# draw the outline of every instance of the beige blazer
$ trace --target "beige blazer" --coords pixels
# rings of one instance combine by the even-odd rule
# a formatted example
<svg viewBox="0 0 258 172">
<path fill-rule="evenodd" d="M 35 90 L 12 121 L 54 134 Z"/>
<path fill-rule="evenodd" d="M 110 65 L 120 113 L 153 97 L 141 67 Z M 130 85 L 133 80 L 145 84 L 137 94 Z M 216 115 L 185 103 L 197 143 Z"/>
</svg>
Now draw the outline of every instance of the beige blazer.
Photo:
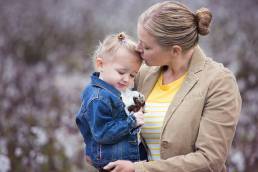
<svg viewBox="0 0 258 172">
<path fill-rule="evenodd" d="M 234 74 L 222 65 L 205 56 L 201 49 L 197 45 L 190 63 L 188 74 L 181 88 L 172 101 L 165 116 L 161 133 L 160 142 L 160 155 L 162 160 L 149 162 L 141 162 L 133 163 L 137 172 L 226 172 L 225 163 L 231 146 L 240 113 L 241 105 L 241 98 Z M 142 92 L 145 96 L 149 95 L 157 80 L 160 75 L 161 67 L 151 67 L 143 66 L 136 80 L 136 86 L 138 91 Z"/>
</svg>

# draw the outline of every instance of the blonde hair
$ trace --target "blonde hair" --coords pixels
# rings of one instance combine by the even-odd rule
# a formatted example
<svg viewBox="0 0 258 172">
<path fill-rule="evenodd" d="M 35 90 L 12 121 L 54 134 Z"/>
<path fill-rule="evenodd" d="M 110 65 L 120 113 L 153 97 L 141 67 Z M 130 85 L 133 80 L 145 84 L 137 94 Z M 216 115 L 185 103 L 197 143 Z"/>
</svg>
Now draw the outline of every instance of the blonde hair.
<svg viewBox="0 0 258 172">
<path fill-rule="evenodd" d="M 177 2 L 169 1 L 158 3 L 152 6 L 140 15 L 138 22 L 144 29 L 156 38 L 157 42 L 162 46 L 171 46 L 176 45 L 180 46 L 183 50 L 187 50 L 193 47 L 198 43 L 199 35 L 207 35 L 209 32 L 209 27 L 211 22 L 212 16 L 211 12 L 206 8 L 202 8 L 196 11 L 196 13 L 191 12 L 189 8 L 182 4 Z"/>
<path fill-rule="evenodd" d="M 119 48 L 124 48 L 130 52 L 130 53 L 134 54 L 139 57 L 140 62 L 141 60 L 140 54 L 136 51 L 137 45 L 130 37 L 130 36 L 123 32 L 120 32 L 122 33 L 108 35 L 103 41 L 104 42 L 100 42 L 95 51 L 93 57 L 94 62 L 97 57 L 102 58 L 112 58 L 112 56 Z M 111 55 L 107 57 L 107 54 Z"/>
</svg>

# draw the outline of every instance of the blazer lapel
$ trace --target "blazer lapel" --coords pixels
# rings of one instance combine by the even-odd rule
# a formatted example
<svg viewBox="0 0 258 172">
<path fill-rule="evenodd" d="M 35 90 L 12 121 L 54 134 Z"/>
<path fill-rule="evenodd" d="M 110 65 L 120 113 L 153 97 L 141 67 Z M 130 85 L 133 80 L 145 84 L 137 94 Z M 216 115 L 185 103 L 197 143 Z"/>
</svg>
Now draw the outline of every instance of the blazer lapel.
<svg viewBox="0 0 258 172">
<path fill-rule="evenodd" d="M 168 109 L 165 116 L 162 129 L 161 132 L 162 133 L 168 122 L 179 105 L 183 102 L 184 98 L 190 91 L 193 86 L 198 82 L 199 78 L 197 74 L 199 72 L 204 69 L 203 68 L 205 63 L 205 56 L 204 54 L 199 47 L 198 45 L 195 49 L 193 56 L 191 60 L 188 72 L 188 74 L 181 88 L 175 96 Z"/>
<path fill-rule="evenodd" d="M 142 88 L 140 90 L 141 93 L 147 98 L 150 93 L 154 87 L 159 77 L 161 71 L 161 67 L 156 67 L 148 73 L 143 81 Z"/>
</svg>

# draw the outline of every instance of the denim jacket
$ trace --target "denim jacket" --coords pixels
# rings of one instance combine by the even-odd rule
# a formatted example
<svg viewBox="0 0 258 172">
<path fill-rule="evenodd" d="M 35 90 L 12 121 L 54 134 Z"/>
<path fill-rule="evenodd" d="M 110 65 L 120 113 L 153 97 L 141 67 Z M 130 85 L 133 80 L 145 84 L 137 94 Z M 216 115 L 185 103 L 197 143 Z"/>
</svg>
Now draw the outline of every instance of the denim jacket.
<svg viewBox="0 0 258 172">
<path fill-rule="evenodd" d="M 128 116 L 124 110 L 125 106 L 121 98 L 121 93 L 114 87 L 100 79 L 99 78 L 99 73 L 92 73 L 91 79 L 91 83 L 87 85 L 83 92 L 81 97 L 82 101 L 79 111 L 76 116 L 76 123 L 84 139 L 86 145 L 85 150 L 86 155 L 90 157 L 94 166 L 98 168 L 101 168 L 110 162 L 121 159 L 125 160 L 129 160 L 134 162 L 139 160 L 139 152 L 137 135 L 136 122 L 136 118 L 132 115 Z"/>
</svg>

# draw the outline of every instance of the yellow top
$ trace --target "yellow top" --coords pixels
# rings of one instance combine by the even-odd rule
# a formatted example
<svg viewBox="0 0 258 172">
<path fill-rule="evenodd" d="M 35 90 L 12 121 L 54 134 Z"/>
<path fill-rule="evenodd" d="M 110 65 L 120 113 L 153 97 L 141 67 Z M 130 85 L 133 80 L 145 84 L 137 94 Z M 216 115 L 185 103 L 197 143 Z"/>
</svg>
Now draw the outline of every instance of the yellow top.
<svg viewBox="0 0 258 172">
<path fill-rule="evenodd" d="M 177 80 L 165 85 L 162 84 L 163 79 L 163 75 L 161 74 L 158 80 L 146 101 L 144 119 L 144 125 L 142 128 L 141 133 L 145 139 L 148 146 L 150 150 L 151 155 L 148 155 L 150 161 L 151 160 L 159 160 L 160 158 L 160 135 L 164 117 L 168 108 L 168 107 L 176 94 L 181 87 L 187 73 L 184 74 L 184 75 Z"/>
</svg>

